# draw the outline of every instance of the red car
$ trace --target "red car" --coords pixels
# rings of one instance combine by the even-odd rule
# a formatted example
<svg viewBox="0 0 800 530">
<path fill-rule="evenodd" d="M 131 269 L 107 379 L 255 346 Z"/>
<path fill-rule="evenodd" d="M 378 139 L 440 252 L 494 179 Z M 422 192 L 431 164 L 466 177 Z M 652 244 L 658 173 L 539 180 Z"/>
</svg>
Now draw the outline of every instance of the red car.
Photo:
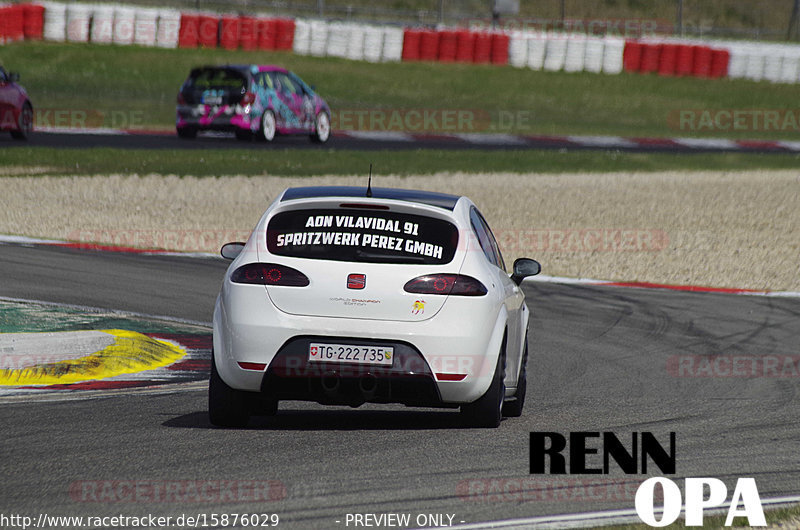
<svg viewBox="0 0 800 530">
<path fill-rule="evenodd" d="M 0 65 L 0 130 L 10 131 L 13 138 L 25 141 L 30 135 L 33 129 L 33 108 L 24 88 L 17 83 L 19 78 L 18 74 L 6 72 L 4 68 Z"/>
</svg>

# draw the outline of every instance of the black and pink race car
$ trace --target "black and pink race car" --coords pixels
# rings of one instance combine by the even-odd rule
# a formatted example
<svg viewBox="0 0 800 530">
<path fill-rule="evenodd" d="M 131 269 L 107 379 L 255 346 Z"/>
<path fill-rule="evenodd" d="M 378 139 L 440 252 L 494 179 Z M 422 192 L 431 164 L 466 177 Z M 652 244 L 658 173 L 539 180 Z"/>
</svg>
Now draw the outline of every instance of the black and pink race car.
<svg viewBox="0 0 800 530">
<path fill-rule="evenodd" d="M 21 140 L 28 139 L 33 129 L 33 107 L 24 88 L 17 83 L 19 78 L 18 74 L 8 72 L 0 65 L 0 131 L 10 131 L 13 138 Z"/>
<path fill-rule="evenodd" d="M 177 100 L 176 131 L 181 138 L 194 138 L 199 131 L 233 131 L 238 139 L 245 140 L 256 138 L 271 142 L 277 134 L 308 134 L 314 142 L 327 142 L 331 132 L 331 111 L 326 102 L 295 74 L 281 67 L 269 65 L 225 65 L 221 66 L 204 66 L 193 69 L 181 88 Z"/>
</svg>

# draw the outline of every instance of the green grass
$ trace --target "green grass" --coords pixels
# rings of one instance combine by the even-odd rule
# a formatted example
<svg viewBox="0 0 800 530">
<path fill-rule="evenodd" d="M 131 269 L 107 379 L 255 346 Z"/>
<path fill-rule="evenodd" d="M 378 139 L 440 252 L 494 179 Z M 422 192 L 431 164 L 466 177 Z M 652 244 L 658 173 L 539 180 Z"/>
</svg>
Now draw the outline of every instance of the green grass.
<svg viewBox="0 0 800 530">
<path fill-rule="evenodd" d="M 326 98 L 335 112 L 345 109 L 449 109 L 475 111 L 475 116 L 489 117 L 488 131 L 520 134 L 649 136 L 654 137 L 687 136 L 770 139 L 800 139 L 798 129 L 690 132 L 670 125 L 670 116 L 684 109 L 796 109 L 797 86 L 738 80 L 706 80 L 690 78 L 662 78 L 652 75 L 611 75 L 555 73 L 505 67 L 419 63 L 373 64 L 336 59 L 305 57 L 283 52 L 232 52 L 221 50 L 168 50 L 136 47 L 26 42 L 0 47 L 0 62 L 8 69 L 20 72 L 22 81 L 39 113 L 39 119 L 54 125 L 55 115 L 47 109 L 87 111 L 87 125 L 171 129 L 174 125 L 175 95 L 191 67 L 202 64 L 229 63 L 278 63 L 294 70 Z"/>
<path fill-rule="evenodd" d="M 324 174 L 348 175 L 366 173 L 371 162 L 374 174 L 430 174 L 438 172 L 574 172 L 690 170 L 733 170 L 771 168 L 779 169 L 796 168 L 800 163 L 800 155 L 716 154 L 625 153 L 614 151 L 574 151 L 528 150 L 491 151 L 483 150 L 426 150 L 372 151 L 317 149 L 267 149 L 147 150 L 102 148 L 78 151 L 71 149 L 16 147 L 2 152 L 0 157 L 6 166 L 24 168 L 34 166 L 47 168 L 47 174 L 89 175 L 114 173 L 143 175 L 147 173 L 205 176 L 240 174 L 247 175 L 310 176 Z"/>
</svg>

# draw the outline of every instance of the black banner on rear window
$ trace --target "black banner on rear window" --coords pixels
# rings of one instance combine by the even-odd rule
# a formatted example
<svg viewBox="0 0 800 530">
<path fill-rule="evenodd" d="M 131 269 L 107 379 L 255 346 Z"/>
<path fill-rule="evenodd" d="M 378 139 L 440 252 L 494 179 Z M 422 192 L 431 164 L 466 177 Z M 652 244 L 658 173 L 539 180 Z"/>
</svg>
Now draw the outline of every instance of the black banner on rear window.
<svg viewBox="0 0 800 530">
<path fill-rule="evenodd" d="M 277 214 L 270 220 L 267 231 L 267 245 L 270 252 L 276 255 L 328 260 L 379 263 L 434 264 L 445 264 L 451 262 L 458 244 L 458 231 L 455 225 L 447 221 L 418 215 L 379 211 L 336 210 L 296 210 Z"/>
</svg>

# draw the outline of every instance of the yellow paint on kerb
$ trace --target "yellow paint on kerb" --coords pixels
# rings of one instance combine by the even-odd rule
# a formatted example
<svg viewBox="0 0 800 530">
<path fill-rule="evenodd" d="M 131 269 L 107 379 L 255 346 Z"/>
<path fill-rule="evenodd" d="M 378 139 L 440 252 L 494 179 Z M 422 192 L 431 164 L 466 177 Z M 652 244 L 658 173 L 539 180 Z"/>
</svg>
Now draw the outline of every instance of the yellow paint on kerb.
<svg viewBox="0 0 800 530">
<path fill-rule="evenodd" d="M 103 379 L 123 374 L 134 373 L 166 366 L 178 360 L 186 354 L 186 350 L 173 343 L 148 337 L 140 333 L 124 330 L 100 330 L 115 337 L 114 343 L 92 354 L 83 357 L 16 369 L 0 369 L 0 386 L 68 384 L 91 380 Z"/>
</svg>

